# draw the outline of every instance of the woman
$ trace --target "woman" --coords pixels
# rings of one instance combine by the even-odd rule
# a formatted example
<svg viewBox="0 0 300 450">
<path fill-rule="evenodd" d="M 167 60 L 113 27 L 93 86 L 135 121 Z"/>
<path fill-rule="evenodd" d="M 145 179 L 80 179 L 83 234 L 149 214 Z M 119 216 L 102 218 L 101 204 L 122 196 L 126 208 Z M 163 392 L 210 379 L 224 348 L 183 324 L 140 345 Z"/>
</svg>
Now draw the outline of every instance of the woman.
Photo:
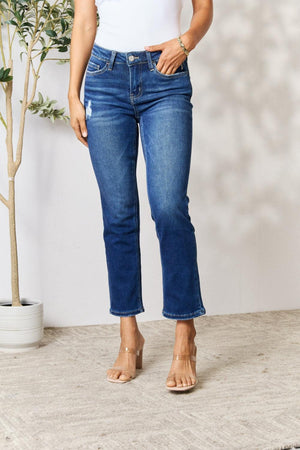
<svg viewBox="0 0 300 450">
<path fill-rule="evenodd" d="M 176 320 L 175 341 L 171 366 L 166 382 L 167 390 L 187 390 L 196 386 L 196 354 L 194 318 L 207 313 L 201 299 L 195 235 L 188 211 L 187 189 L 192 145 L 192 88 L 187 59 L 189 53 L 206 33 L 212 21 L 212 0 L 192 0 L 193 14 L 189 30 L 180 34 L 180 18 L 183 0 L 95 0 L 75 0 L 75 13 L 71 43 L 69 98 L 71 125 L 78 139 L 88 147 L 101 198 L 110 298 L 110 313 L 120 317 L 120 350 L 113 367 L 107 370 L 107 380 L 114 382 L 125 382 L 135 378 L 137 368 L 142 368 L 144 338 L 138 328 L 136 315 L 144 311 L 141 289 L 141 269 L 139 231 L 139 201 L 136 174 L 139 130 L 146 166 L 148 196 L 159 242 L 162 268 L 164 303 L 162 313 L 164 317 Z M 80 102 L 80 89 L 85 72 L 84 103 Z M 97 30 L 97 8 L 101 24 Z"/>
</svg>

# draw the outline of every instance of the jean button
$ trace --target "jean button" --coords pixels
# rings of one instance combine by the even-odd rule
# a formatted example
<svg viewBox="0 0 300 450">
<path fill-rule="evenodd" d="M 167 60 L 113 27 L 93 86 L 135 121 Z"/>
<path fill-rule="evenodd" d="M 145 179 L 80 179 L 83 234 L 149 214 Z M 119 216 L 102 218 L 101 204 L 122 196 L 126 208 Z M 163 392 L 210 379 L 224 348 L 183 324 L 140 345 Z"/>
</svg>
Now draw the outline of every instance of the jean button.
<svg viewBox="0 0 300 450">
<path fill-rule="evenodd" d="M 132 61 L 136 58 L 132 55 L 129 56 L 129 61 Z"/>
</svg>

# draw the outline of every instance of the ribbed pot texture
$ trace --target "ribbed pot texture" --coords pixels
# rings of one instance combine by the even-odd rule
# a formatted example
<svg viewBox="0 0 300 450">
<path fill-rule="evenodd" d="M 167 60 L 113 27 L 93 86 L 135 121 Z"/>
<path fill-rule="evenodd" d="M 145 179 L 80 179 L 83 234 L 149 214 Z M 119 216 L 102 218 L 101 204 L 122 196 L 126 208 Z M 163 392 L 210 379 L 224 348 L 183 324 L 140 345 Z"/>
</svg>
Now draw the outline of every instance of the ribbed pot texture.
<svg viewBox="0 0 300 450">
<path fill-rule="evenodd" d="M 43 303 L 40 301 L 35 301 L 23 298 L 21 298 L 21 304 L 24 306 L 11 306 L 12 302 L 4 299 L 0 300 L 0 352 L 25 352 L 39 347 L 39 344 L 43 336 L 44 327 L 43 322 Z"/>
</svg>

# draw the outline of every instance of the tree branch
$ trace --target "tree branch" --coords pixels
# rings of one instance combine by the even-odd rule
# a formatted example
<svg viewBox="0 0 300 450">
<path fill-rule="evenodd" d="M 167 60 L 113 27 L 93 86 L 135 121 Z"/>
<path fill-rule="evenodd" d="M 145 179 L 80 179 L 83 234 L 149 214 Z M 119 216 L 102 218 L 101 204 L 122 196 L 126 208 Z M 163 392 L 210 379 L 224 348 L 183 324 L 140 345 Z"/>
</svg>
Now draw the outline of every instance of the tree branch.
<svg viewBox="0 0 300 450">
<path fill-rule="evenodd" d="M 6 129 L 7 129 L 7 125 L 3 117 L 1 111 L 0 113 L 0 123 L 1 121 Z"/>
<path fill-rule="evenodd" d="M 9 204 L 7 199 L 0 193 L 0 201 L 2 201 L 5 206 L 9 207 Z"/>
</svg>

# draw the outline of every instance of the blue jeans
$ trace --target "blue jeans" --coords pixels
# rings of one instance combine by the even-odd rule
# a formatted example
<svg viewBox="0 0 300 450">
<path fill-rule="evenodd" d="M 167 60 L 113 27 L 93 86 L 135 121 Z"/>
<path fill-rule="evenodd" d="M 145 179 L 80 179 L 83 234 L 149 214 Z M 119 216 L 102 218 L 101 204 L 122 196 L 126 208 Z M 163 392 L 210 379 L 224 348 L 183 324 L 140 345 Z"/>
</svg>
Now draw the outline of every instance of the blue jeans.
<svg viewBox="0 0 300 450">
<path fill-rule="evenodd" d="M 192 142 L 192 89 L 187 60 L 171 75 L 162 74 L 155 66 L 162 51 L 143 51 L 121 52 L 104 48 L 94 43 L 87 67 L 84 88 L 84 101 L 90 158 L 99 188 L 102 209 L 103 225 L 110 298 L 110 313 L 117 316 L 132 316 L 144 311 L 142 296 L 141 271 L 139 199 L 136 172 L 139 130 L 146 167 L 147 189 L 151 212 L 159 242 L 163 284 L 163 304 L 162 315 L 167 318 L 182 320 L 191 319 L 206 313 L 201 296 L 195 235 L 188 211 L 189 198 L 187 192 Z"/>
</svg>

